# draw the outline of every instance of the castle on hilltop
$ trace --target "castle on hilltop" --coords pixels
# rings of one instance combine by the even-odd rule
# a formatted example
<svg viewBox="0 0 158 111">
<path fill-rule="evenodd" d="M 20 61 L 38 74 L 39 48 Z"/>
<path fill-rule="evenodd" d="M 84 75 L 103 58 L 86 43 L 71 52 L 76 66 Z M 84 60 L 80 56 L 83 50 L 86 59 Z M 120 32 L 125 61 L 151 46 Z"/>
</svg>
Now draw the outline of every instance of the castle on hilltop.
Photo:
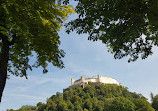
<svg viewBox="0 0 158 111">
<path fill-rule="evenodd" d="M 72 87 L 72 88 L 78 86 L 82 86 L 83 88 L 90 83 L 94 86 L 101 83 L 106 84 L 110 84 L 121 85 L 123 84 L 121 84 L 114 79 L 109 77 L 103 77 L 100 73 L 97 77 L 87 78 L 84 77 L 86 76 L 81 76 L 81 78 L 77 80 L 76 81 L 73 77 L 71 80 L 71 86 L 69 86 L 69 88 Z M 66 88 L 65 90 L 67 90 Z"/>
</svg>

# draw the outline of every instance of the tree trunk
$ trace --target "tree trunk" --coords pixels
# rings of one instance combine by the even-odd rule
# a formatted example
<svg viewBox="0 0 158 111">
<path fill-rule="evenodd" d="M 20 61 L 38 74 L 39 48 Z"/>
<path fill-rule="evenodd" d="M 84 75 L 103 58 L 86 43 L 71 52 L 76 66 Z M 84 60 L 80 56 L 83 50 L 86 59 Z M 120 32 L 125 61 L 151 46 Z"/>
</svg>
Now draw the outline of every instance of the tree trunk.
<svg viewBox="0 0 158 111">
<path fill-rule="evenodd" d="M 2 44 L 0 58 L 0 102 L 1 102 L 3 91 L 6 83 L 7 75 L 7 68 L 9 57 L 9 44 L 8 37 L 7 37 L 3 35 L 1 36 L 2 40 Z"/>
</svg>

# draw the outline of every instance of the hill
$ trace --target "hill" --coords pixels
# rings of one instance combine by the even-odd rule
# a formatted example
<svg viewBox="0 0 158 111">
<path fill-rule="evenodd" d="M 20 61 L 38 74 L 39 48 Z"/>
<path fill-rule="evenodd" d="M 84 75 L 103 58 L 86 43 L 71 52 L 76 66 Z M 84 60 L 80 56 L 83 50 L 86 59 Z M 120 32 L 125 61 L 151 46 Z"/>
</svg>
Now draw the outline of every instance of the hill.
<svg viewBox="0 0 158 111">
<path fill-rule="evenodd" d="M 69 90 L 65 91 L 62 93 L 57 92 L 56 95 L 51 96 L 47 101 L 46 104 L 41 102 L 37 103 L 37 105 L 35 106 L 28 106 L 30 105 L 22 106 L 20 109 L 16 110 L 11 109 L 7 111 L 155 111 L 145 97 L 140 94 L 132 93 L 134 92 L 129 92 L 128 89 L 122 86 L 106 84 L 99 84 L 94 87 L 92 85 L 88 85 L 84 88 L 83 88 L 79 86 L 74 88 L 70 88 Z"/>
</svg>

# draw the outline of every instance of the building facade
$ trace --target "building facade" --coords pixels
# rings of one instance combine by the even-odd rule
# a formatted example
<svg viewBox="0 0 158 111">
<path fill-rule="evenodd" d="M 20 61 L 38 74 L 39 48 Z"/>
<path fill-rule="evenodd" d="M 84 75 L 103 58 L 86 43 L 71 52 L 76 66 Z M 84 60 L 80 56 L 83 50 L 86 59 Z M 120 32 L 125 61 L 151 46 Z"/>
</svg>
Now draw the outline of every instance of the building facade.
<svg viewBox="0 0 158 111">
<path fill-rule="evenodd" d="M 111 84 L 122 85 L 114 79 L 109 77 L 103 77 L 100 73 L 97 77 L 87 78 L 84 77 L 86 76 L 81 76 L 81 78 L 77 80 L 76 81 L 73 77 L 71 80 L 71 86 L 69 87 L 82 86 L 84 87 L 90 83 L 95 84 L 103 83 L 104 84 Z"/>
</svg>

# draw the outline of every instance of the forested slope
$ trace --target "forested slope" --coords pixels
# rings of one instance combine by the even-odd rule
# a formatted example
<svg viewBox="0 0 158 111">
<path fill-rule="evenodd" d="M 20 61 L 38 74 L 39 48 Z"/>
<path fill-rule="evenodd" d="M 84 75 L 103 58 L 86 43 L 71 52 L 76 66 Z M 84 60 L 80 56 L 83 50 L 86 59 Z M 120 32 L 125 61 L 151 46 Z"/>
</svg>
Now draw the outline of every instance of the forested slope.
<svg viewBox="0 0 158 111">
<path fill-rule="evenodd" d="M 98 84 L 100 85 L 98 85 L 94 87 L 91 85 L 89 85 L 84 88 L 83 88 L 79 86 L 75 88 L 71 88 L 67 91 L 62 92 L 64 93 L 59 93 L 59 92 L 52 96 L 47 100 L 46 104 L 41 102 L 37 103 L 37 105 L 35 106 L 28 106 L 30 105 L 23 106 L 19 109 L 17 110 L 13 110 L 11 109 L 7 111 L 155 111 L 145 97 L 140 94 L 133 93 L 128 91 L 128 89 L 123 87 L 124 86 Z"/>
</svg>

